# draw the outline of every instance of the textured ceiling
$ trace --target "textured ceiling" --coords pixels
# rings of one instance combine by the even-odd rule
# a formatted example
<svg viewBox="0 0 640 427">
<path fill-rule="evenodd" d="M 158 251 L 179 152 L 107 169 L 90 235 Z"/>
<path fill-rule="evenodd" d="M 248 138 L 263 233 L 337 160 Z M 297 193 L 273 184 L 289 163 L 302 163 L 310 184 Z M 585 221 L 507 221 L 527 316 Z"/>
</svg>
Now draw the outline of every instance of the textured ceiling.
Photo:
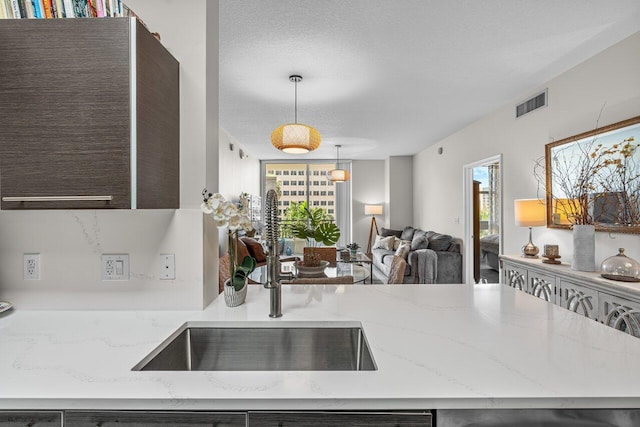
<svg viewBox="0 0 640 427">
<path fill-rule="evenodd" d="M 640 0 L 634 0 L 337 0 L 220 0 L 220 125 L 235 137 L 255 156 L 262 159 L 335 158 L 335 144 L 341 144 L 340 158 L 381 159 L 391 155 L 412 155 L 508 102 L 522 101 L 547 81 L 628 36 L 640 30 Z M 298 86 L 298 121 L 316 127 L 323 137 L 322 146 L 314 152 L 301 156 L 283 154 L 271 146 L 271 131 L 282 123 L 293 122 L 294 86 L 288 79 L 289 74 L 301 74 L 304 79 Z"/>
</svg>

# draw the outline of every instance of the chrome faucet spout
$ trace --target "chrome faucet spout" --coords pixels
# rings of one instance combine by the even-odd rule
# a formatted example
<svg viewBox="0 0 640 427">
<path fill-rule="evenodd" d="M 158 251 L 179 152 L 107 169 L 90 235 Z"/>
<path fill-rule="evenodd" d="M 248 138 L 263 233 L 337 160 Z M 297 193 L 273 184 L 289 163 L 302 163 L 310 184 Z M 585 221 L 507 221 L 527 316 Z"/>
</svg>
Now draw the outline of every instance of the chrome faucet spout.
<svg viewBox="0 0 640 427">
<path fill-rule="evenodd" d="M 279 224 L 277 205 L 278 207 L 278 199 L 277 194 L 274 189 L 267 191 L 265 206 L 265 226 L 267 241 L 268 252 L 267 257 L 267 283 L 263 286 L 270 290 L 270 310 L 269 317 L 274 318 L 282 317 L 281 291 L 281 285 L 280 281 L 282 278 L 278 252 Z"/>
</svg>

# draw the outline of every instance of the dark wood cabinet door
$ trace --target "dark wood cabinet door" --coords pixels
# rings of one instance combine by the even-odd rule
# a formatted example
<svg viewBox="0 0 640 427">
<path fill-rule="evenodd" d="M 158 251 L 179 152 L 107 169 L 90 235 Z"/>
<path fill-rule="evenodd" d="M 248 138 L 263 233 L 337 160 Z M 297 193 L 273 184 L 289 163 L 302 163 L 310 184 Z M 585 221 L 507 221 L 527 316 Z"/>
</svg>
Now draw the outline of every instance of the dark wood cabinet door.
<svg viewBox="0 0 640 427">
<path fill-rule="evenodd" d="M 84 208 L 130 208 L 130 172 L 129 19 L 110 19 L 64 20 L 5 20 L 0 28 L 0 158 L 0 183 L 3 197 L 112 196 L 111 202 L 35 202 L 2 202 L 2 209 L 79 207 Z"/>
<path fill-rule="evenodd" d="M 399 412 L 374 413 L 370 412 L 257 412 L 249 412 L 249 427 L 319 427 L 332 426 L 355 427 L 426 427 L 432 425 L 432 417 L 430 413 L 426 412 L 413 413 Z"/>
<path fill-rule="evenodd" d="M 179 63 L 138 21 L 128 18 L 101 19 L 4 20 L 0 28 L 0 174 L 1 209 L 179 208 L 179 157 L 180 145 L 179 122 Z"/>
<path fill-rule="evenodd" d="M 0 411 L 0 427 L 62 427 L 62 413 L 53 411 Z"/>
<path fill-rule="evenodd" d="M 246 427 L 246 413 L 242 412 L 172 412 L 134 411 L 109 411 L 99 412 L 69 411 L 65 414 L 65 427 L 72 427 Z"/>
</svg>

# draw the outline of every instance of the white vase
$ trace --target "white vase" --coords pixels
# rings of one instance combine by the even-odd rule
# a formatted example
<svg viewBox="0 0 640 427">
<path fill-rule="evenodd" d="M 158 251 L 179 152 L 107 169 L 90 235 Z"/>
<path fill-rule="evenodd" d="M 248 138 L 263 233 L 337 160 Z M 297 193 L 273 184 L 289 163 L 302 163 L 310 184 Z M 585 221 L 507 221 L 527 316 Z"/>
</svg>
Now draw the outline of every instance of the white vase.
<svg viewBox="0 0 640 427">
<path fill-rule="evenodd" d="M 573 270 L 589 272 L 595 271 L 595 225 L 573 225 L 573 259 L 571 267 Z"/>
<path fill-rule="evenodd" d="M 231 279 L 227 279 L 224 284 L 224 296 L 225 302 L 228 307 L 236 307 L 244 303 L 246 296 L 248 286 L 246 282 L 240 291 L 236 291 L 234 287 L 231 283 Z"/>
</svg>

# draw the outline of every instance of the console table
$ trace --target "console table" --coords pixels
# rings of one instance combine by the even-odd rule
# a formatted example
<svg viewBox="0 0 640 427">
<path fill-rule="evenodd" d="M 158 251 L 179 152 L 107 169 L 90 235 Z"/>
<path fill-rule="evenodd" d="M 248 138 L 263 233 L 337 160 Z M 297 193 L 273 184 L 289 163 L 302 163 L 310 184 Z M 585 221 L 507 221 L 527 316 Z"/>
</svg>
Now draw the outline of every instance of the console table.
<svg viewBox="0 0 640 427">
<path fill-rule="evenodd" d="M 632 283 L 609 280 L 601 277 L 599 272 L 583 272 L 572 270 L 569 264 L 564 263 L 556 265 L 543 263 L 541 259 L 534 259 L 515 256 L 501 255 L 500 260 L 502 271 L 502 283 L 560 306 L 636 337 L 640 337 L 640 283 Z"/>
</svg>

